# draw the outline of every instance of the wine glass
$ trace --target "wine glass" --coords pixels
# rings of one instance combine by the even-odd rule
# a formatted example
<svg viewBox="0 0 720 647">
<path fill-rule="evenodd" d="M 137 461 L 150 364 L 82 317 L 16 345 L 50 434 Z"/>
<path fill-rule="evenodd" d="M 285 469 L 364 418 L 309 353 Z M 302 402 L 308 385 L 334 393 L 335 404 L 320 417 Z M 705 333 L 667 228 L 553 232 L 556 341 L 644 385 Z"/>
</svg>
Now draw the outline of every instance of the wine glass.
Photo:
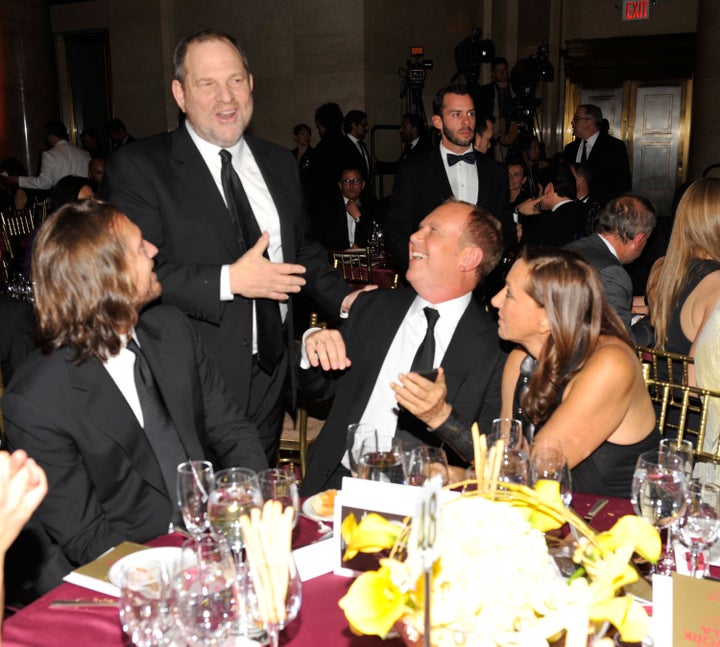
<svg viewBox="0 0 720 647">
<path fill-rule="evenodd" d="M 498 476 L 498 482 L 503 482 L 527 485 L 529 478 L 529 456 L 527 452 L 513 447 L 506 447 L 503 452 L 503 456 L 500 464 L 500 468 Z"/>
<path fill-rule="evenodd" d="M 668 453 L 680 457 L 684 462 L 684 469 L 686 480 L 689 482 L 692 477 L 694 457 L 692 443 L 688 440 L 680 440 L 668 438 L 664 438 L 660 440 L 659 447 L 660 453 Z M 662 568 L 663 572 L 671 573 L 676 570 L 675 556 L 673 548 L 673 534 L 676 524 L 671 524 L 667 526 L 666 535 L 665 553 L 662 562 Z"/>
<path fill-rule="evenodd" d="M 636 514 L 644 518 L 660 530 L 669 526 L 681 517 L 686 506 L 686 485 L 684 460 L 678 456 L 657 450 L 643 453 L 638 458 L 632 484 L 631 499 Z M 653 567 L 651 573 L 661 573 L 662 563 L 659 568 Z"/>
<path fill-rule="evenodd" d="M 346 440 L 346 444 L 350 471 L 352 476 L 357 478 L 358 474 L 357 466 L 363 441 L 368 438 L 377 438 L 377 429 L 372 425 L 361 423 L 353 423 L 348 426 Z"/>
<path fill-rule="evenodd" d="M 690 550 L 691 576 L 696 577 L 699 554 L 714 544 L 720 531 L 720 487 L 714 484 L 695 481 L 690 484 L 689 489 L 688 503 L 684 512 L 678 523 L 678 533 L 681 543 Z M 707 566 L 707 556 L 703 563 Z"/>
<path fill-rule="evenodd" d="M 278 647 L 279 641 L 279 632 L 284 629 L 297 617 L 302 601 L 302 585 L 293 560 L 291 557 L 288 564 L 287 590 L 284 597 L 284 604 L 279 603 L 273 598 L 274 590 L 267 587 L 264 581 L 255 577 L 252 567 L 246 563 L 243 567 L 243 575 L 240 579 L 240 598 L 246 605 L 248 617 L 259 627 L 263 628 L 268 635 L 270 647 Z"/>
<path fill-rule="evenodd" d="M 293 524 L 293 528 L 297 525 L 300 512 L 300 500 L 297 481 L 295 474 L 291 471 L 286 469 L 269 469 L 258 473 L 258 480 L 263 501 L 267 501 L 273 499 L 281 502 L 283 509 L 287 507 L 292 507 L 294 511 Z"/>
<path fill-rule="evenodd" d="M 530 455 L 530 482 L 534 487 L 539 481 L 546 480 L 559 482 L 561 498 L 565 506 L 569 507 L 572 501 L 571 475 L 566 457 L 563 453 L 561 444 L 557 441 L 550 439 L 544 439 L 540 437 L 534 442 Z"/>
<path fill-rule="evenodd" d="M 208 530 L 210 525 L 207 513 L 207 503 L 214 484 L 214 477 L 212 464 L 208 461 L 186 461 L 177 466 L 177 500 L 187 530 L 194 537 L 198 537 Z"/>
<path fill-rule="evenodd" d="M 520 420 L 508 418 L 498 418 L 493 420 L 490 432 L 487 436 L 487 444 L 488 448 L 492 447 L 498 440 L 502 439 L 506 447 L 528 452 L 529 448 L 528 443 L 522 432 L 522 424 Z"/>
<path fill-rule="evenodd" d="M 218 471 L 215 475 L 215 483 L 209 497 L 207 509 L 209 521 L 214 532 L 227 539 L 237 563 L 242 562 L 242 550 L 244 546 L 240 521 L 243 515 L 250 515 L 252 509 L 261 506 L 263 502 L 257 475 L 253 470 L 235 467 Z"/>
<path fill-rule="evenodd" d="M 406 482 L 410 485 L 421 485 L 428 479 L 440 475 L 443 487 L 449 483 L 449 473 L 447 457 L 443 448 L 420 445 L 409 450 L 406 454 Z"/>
<path fill-rule="evenodd" d="M 163 644 L 167 634 L 174 623 L 168 602 L 171 596 L 170 576 L 166 564 L 158 560 L 131 560 L 121 571 L 119 613 L 123 631 L 128 635 L 132 643 L 138 647 L 150 647 Z"/>
<path fill-rule="evenodd" d="M 183 545 L 179 572 L 174 581 L 175 600 L 177 612 L 177 618 L 185 639 L 194 644 L 198 643 L 204 646 L 223 645 L 238 621 L 237 587 L 235 564 L 228 544 L 222 537 L 206 534 L 195 540 L 188 540 Z"/>
<path fill-rule="evenodd" d="M 359 479 L 391 483 L 405 484 L 405 468 L 403 458 L 402 442 L 394 437 L 385 436 L 367 437 L 362 443 L 357 467 Z"/>
</svg>

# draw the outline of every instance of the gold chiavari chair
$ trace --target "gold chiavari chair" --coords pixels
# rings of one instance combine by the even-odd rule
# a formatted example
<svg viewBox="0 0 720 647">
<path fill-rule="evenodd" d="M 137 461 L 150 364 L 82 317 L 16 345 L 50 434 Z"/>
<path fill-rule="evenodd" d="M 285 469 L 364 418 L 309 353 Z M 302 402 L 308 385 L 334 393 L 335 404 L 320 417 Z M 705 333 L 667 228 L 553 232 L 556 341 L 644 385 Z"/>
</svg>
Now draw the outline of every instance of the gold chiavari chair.
<svg viewBox="0 0 720 647">
<path fill-rule="evenodd" d="M 10 256 L 10 258 L 14 258 L 17 250 L 16 245 L 21 238 L 29 236 L 35 230 L 35 217 L 33 209 L 22 209 L 0 214 L 0 222 L 2 229 L 2 233 L 6 251 Z"/>
<path fill-rule="evenodd" d="M 332 254 L 333 262 L 333 266 L 340 271 L 344 279 L 348 282 L 370 284 L 372 283 L 372 261 L 371 254 L 369 249 L 359 249 L 357 250 L 333 251 Z"/>
</svg>

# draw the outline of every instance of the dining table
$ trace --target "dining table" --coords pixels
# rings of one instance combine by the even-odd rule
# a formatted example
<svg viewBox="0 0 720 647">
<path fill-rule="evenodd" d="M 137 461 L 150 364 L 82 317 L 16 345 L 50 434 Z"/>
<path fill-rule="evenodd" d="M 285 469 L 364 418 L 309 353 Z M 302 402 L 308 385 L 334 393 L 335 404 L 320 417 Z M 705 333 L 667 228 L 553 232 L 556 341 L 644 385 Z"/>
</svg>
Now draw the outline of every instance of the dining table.
<svg viewBox="0 0 720 647">
<path fill-rule="evenodd" d="M 65 582 L 6 619 L 3 624 L 3 644 L 7 647 L 56 647 L 61 644 L 76 647 L 123 647 L 129 644 L 121 629 L 117 606 L 82 606 L 82 601 L 105 600 L 112 604 L 114 599 L 76 585 Z M 338 603 L 353 581 L 348 577 L 327 573 L 303 582 L 302 605 L 297 618 L 281 633 L 280 644 L 298 647 L 314 647 L 321 645 L 364 647 L 378 646 L 389 647 L 401 647 L 404 643 L 398 638 L 383 639 L 371 636 L 356 636 L 350 630 Z M 593 518 L 591 524 L 598 531 L 609 529 L 621 516 L 634 513 L 629 499 L 608 498 L 608 503 Z M 322 539 L 321 529 L 317 522 L 303 516 L 299 520 L 293 536 L 293 547 L 298 548 Z M 571 506 L 581 516 L 585 515 L 600 497 L 588 494 L 574 493 Z M 171 533 L 148 542 L 148 546 L 179 546 L 187 537 L 182 533 Z M 76 601 L 78 605 L 71 607 L 58 607 L 51 604 L 58 600 Z"/>
</svg>

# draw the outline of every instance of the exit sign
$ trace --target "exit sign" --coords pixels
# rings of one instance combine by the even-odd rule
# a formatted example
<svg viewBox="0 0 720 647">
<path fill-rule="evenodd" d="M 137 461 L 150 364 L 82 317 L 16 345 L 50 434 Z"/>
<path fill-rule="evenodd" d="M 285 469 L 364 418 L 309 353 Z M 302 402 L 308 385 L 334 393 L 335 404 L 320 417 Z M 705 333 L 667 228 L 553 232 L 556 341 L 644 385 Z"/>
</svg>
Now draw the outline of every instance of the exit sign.
<svg viewBox="0 0 720 647">
<path fill-rule="evenodd" d="M 644 20 L 649 18 L 649 0 L 623 0 L 623 21 L 640 20 Z"/>
</svg>

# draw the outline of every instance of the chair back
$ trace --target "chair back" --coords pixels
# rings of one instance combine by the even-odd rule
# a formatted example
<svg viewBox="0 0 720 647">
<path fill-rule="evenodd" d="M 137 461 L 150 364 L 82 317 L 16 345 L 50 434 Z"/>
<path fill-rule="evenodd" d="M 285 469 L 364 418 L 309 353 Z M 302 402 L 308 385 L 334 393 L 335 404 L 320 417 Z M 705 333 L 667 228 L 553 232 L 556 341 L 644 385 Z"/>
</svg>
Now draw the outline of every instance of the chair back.
<svg viewBox="0 0 720 647">
<path fill-rule="evenodd" d="M 30 235 L 36 229 L 34 209 L 20 209 L 10 212 L 4 213 L 0 213 L 0 223 L 2 227 L 3 240 L 6 252 L 10 255 L 10 258 L 14 258 L 18 249 L 14 246 L 22 238 Z"/>
<path fill-rule="evenodd" d="M 635 351 L 645 370 L 649 371 L 646 375 L 654 380 L 668 381 L 681 385 L 687 385 L 689 382 L 688 377 L 689 367 L 694 364 L 694 357 L 662 351 L 656 349 L 643 346 L 635 346 Z"/>
<path fill-rule="evenodd" d="M 344 279 L 348 282 L 355 283 L 372 284 L 372 267 L 370 249 L 359 249 L 355 250 L 332 251 L 333 266 L 340 271 Z"/>
</svg>

